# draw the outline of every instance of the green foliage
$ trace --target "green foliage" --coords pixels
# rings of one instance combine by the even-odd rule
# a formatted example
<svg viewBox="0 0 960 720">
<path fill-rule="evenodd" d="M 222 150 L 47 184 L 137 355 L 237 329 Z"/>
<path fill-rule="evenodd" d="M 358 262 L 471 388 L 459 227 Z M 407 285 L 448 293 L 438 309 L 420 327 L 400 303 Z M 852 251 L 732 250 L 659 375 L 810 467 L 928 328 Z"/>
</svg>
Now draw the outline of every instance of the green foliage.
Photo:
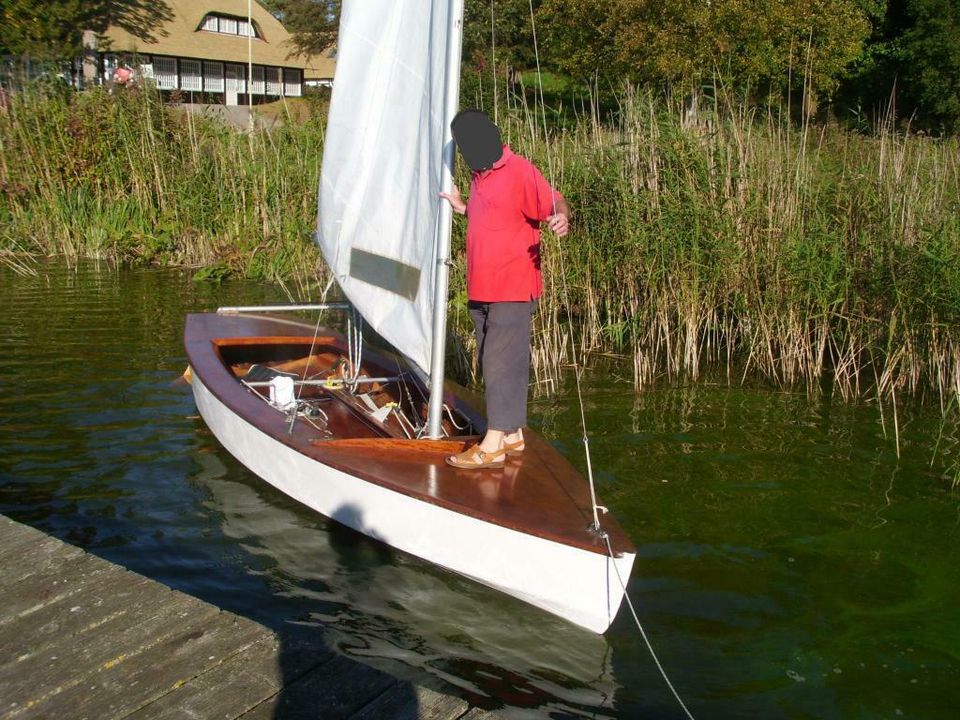
<svg viewBox="0 0 960 720">
<path fill-rule="evenodd" d="M 261 3 L 279 18 L 292 36 L 293 42 L 297 50 L 306 54 L 318 54 L 327 50 L 336 43 L 341 9 L 341 0 L 269 0 Z"/>
<path fill-rule="evenodd" d="M 805 88 L 824 98 L 829 96 L 850 61 L 856 57 L 870 29 L 863 10 L 855 0 L 721 0 L 708 3 L 691 0 L 613 0 L 605 4 L 582 0 L 545 0 L 540 15 L 547 30 L 551 61 L 560 68 L 578 78 L 602 77 L 618 85 L 622 78 L 659 87 L 674 86 L 688 92 L 718 74 L 728 85 L 777 93 Z"/>
<path fill-rule="evenodd" d="M 960 0 L 914 0 L 907 5 L 911 24 L 899 41 L 903 83 L 903 94 L 911 106 L 919 110 L 921 123 L 930 129 L 957 132 L 960 128 Z"/>
<path fill-rule="evenodd" d="M 902 118 L 914 127 L 937 133 L 956 133 L 960 128 L 960 0 L 888 0 L 871 9 L 872 34 L 863 52 L 850 67 L 839 95 L 841 118 L 857 121 L 865 118 L 874 122 Z"/>
<path fill-rule="evenodd" d="M 818 392 L 825 375 L 852 397 L 873 386 L 882 392 L 949 394 L 960 374 L 960 150 L 959 142 L 885 132 L 870 137 L 827 126 L 812 133 L 773 113 L 757 118 L 749 108 L 720 97 L 705 102 L 696 123 L 682 120 L 682 112 L 649 94 L 627 89 L 613 125 L 587 117 L 543 140 L 533 110 L 514 100 L 502 106 L 501 128 L 515 150 L 533 159 L 565 194 L 574 210 L 573 231 L 561 244 L 545 233 L 546 292 L 537 321 L 535 352 L 541 366 L 568 362 L 573 345 L 565 327 L 566 307 L 578 321 L 578 349 L 621 353 L 633 357 L 636 382 L 641 385 L 662 377 L 694 377 L 711 365 L 725 366 L 733 378 L 748 374 Z M 323 143 L 323 123 L 314 119 L 249 134 L 163 104 L 156 92 L 16 94 L 8 112 L 0 114 L 0 255 L 22 251 L 196 267 L 198 280 L 216 282 L 235 275 L 310 285 L 325 273 L 309 236 L 316 217 L 316 186 Z M 451 279 L 451 322 L 461 336 L 458 349 L 470 348 L 461 256 Z M 454 248 L 463 253 L 463 218 L 455 225 Z M 460 366 L 470 368 L 469 354 L 460 353 Z M 468 185 L 461 166 L 458 182 Z"/>
<path fill-rule="evenodd" d="M 58 60 L 78 58 L 82 51 L 82 33 L 88 30 L 99 34 L 112 26 L 123 28 L 135 36 L 145 40 L 153 39 L 156 27 L 173 16 L 165 0 L 52 0 L 40 3 L 30 0 L 1 0 L 0 5 L 0 54 L 26 55 L 39 59 Z"/>
</svg>

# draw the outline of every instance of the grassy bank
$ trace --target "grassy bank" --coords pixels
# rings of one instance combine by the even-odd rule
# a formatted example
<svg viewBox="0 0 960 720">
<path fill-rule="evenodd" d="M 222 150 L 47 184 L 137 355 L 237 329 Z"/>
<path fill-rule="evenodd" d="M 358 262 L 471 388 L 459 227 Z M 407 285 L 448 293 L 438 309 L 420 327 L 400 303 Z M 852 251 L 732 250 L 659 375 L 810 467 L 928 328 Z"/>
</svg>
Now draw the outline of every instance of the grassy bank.
<svg viewBox="0 0 960 720">
<path fill-rule="evenodd" d="M 627 94 L 613 123 L 586 117 L 546 140 L 535 112 L 504 103 L 499 121 L 514 150 L 531 157 L 567 196 L 576 213 L 573 233 L 560 245 L 550 238 L 545 256 L 548 289 L 539 314 L 535 350 L 537 379 L 548 385 L 563 364 L 594 351 L 629 357 L 638 388 L 660 379 L 698 378 L 707 368 L 722 368 L 734 383 L 745 377 L 852 398 L 877 397 L 887 403 L 915 399 L 939 404 L 945 416 L 955 416 L 960 395 L 960 143 L 880 130 L 870 137 L 830 127 L 794 126 L 770 114 L 718 102 L 691 121 L 640 94 Z M 165 106 L 146 94 L 87 94 L 17 100 L 0 120 L 0 253 L 34 252 L 192 265 L 209 275 L 237 274 L 293 284 L 296 296 L 307 297 L 324 270 L 308 236 L 313 229 L 323 121 L 314 119 L 248 135 Z M 451 318 L 467 339 L 461 271 L 454 274 Z M 463 225 L 458 222 L 455 238 L 462 248 Z"/>
</svg>

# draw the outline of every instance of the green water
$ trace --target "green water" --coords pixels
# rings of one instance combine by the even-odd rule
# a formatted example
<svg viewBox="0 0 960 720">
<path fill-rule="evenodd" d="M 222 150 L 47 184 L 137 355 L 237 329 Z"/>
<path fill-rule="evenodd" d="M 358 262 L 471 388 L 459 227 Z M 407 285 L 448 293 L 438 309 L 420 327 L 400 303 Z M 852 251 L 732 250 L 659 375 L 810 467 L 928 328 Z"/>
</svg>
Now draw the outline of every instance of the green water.
<svg viewBox="0 0 960 720">
<path fill-rule="evenodd" d="M 608 634 L 596 637 L 497 593 L 343 530 L 269 488 L 225 453 L 197 416 L 188 388 L 175 381 L 185 366 L 181 332 L 185 313 L 227 304 L 287 301 L 278 290 L 253 284 L 197 285 L 183 272 L 52 266 L 30 279 L 0 268 L 0 512 L 180 589 L 273 627 L 319 633 L 340 651 L 402 676 L 518 717 L 681 718 L 625 606 Z M 958 451 L 948 432 L 931 467 L 940 432 L 938 412 L 900 409 L 900 458 L 892 437 L 885 437 L 878 409 L 773 391 L 710 385 L 655 389 L 636 395 L 612 367 L 587 376 L 584 397 L 598 492 L 639 547 L 628 592 L 668 674 L 696 718 L 955 718 L 960 716 L 960 552 L 960 496 L 944 474 Z M 583 459 L 576 399 L 568 394 L 532 401 L 532 423 L 582 467 Z"/>
</svg>

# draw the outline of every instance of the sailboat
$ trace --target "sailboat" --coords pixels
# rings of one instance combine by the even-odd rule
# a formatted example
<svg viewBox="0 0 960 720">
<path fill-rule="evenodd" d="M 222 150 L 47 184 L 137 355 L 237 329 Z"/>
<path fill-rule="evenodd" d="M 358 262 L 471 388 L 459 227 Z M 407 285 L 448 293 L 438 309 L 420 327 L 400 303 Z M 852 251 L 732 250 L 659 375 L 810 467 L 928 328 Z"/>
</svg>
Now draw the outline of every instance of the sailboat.
<svg viewBox="0 0 960 720">
<path fill-rule="evenodd" d="M 598 504 L 586 479 L 545 439 L 525 428 L 525 451 L 498 469 L 464 470 L 446 465 L 445 458 L 475 443 L 485 428 L 485 420 L 465 390 L 443 380 L 451 211 L 438 193 L 451 185 L 454 150 L 449 127 L 457 105 L 464 0 L 438 0 L 398 3 L 393 0 L 345 0 L 342 6 L 337 67 L 325 141 L 318 207 L 318 243 L 347 303 L 222 308 L 186 317 L 185 340 L 197 410 L 220 443 L 253 473 L 304 505 L 376 540 L 494 588 L 597 633 L 604 632 L 616 616 L 635 557 L 633 543 L 609 514 L 599 521 Z M 364 322 L 397 352 L 378 351 L 364 343 Z M 336 312 L 346 313 L 346 332 L 335 332 L 320 325 L 324 316 Z M 298 318 L 316 312 L 317 324 Z"/>
</svg>

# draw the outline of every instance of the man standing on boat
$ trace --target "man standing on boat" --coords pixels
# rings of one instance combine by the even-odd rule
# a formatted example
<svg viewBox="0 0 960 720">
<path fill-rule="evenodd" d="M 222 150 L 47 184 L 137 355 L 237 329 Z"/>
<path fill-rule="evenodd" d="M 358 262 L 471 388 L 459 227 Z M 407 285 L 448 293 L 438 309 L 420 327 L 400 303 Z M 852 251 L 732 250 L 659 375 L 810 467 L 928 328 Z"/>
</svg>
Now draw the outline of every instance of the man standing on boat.
<svg viewBox="0 0 960 720">
<path fill-rule="evenodd" d="M 530 363 L 530 339 L 532 314 L 543 287 L 540 266 L 540 230 L 542 222 L 560 238 L 569 232 L 570 209 L 562 195 L 553 189 L 536 167 L 501 142 L 499 130 L 483 110 L 463 110 L 452 120 L 451 131 L 464 159 L 473 171 L 469 199 L 464 201 L 457 187 L 440 195 L 449 201 L 454 211 L 467 216 L 467 288 L 470 312 L 475 325 L 477 346 L 485 388 L 488 429 L 480 443 L 459 454 L 447 458 L 447 463 L 460 468 L 502 467 L 506 456 L 523 452 Z"/>
</svg>

